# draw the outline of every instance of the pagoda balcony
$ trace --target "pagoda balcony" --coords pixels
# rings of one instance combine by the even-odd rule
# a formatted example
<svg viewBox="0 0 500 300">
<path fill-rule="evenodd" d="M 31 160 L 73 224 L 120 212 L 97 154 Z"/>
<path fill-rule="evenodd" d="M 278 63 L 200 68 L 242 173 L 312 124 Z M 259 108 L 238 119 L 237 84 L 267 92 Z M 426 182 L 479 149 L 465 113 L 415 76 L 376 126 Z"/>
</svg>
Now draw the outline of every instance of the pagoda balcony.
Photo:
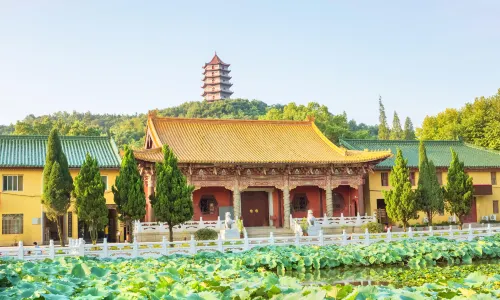
<svg viewBox="0 0 500 300">
<path fill-rule="evenodd" d="M 216 90 L 212 91 L 205 91 L 200 95 L 204 96 L 208 94 L 212 94 L 219 93 L 228 94 L 230 95 L 234 93 L 233 91 L 227 90 Z"/>
<path fill-rule="evenodd" d="M 207 83 L 205 84 L 204 84 L 200 87 L 203 88 L 204 88 L 208 86 L 215 85 L 221 85 L 230 87 L 234 84 L 228 83 Z"/>
<path fill-rule="evenodd" d="M 214 75 L 202 73 L 203 76 L 204 74 L 204 77 L 221 77 L 232 78 L 229 75 L 225 74 L 214 74 Z M 209 71 L 208 73 L 210 73 Z"/>
</svg>

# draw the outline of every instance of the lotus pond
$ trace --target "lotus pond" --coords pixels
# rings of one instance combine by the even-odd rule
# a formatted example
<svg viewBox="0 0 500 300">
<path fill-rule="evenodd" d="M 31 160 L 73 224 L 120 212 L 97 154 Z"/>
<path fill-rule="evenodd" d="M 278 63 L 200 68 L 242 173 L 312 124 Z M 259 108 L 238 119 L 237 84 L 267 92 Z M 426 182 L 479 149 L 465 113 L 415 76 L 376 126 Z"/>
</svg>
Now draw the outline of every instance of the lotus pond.
<svg viewBox="0 0 500 300">
<path fill-rule="evenodd" d="M 240 253 L 201 253 L 191 257 L 178 255 L 153 259 L 127 259 L 105 260 L 72 257 L 34 262 L 7 260 L 0 261 L 0 299 L 312 299 L 488 299 L 500 297 L 500 270 L 496 260 L 500 255 L 500 235 L 467 242 L 452 241 L 438 238 L 374 244 L 367 246 L 358 245 L 313 247 L 263 247 Z M 347 277 L 335 277 L 335 271 L 346 275 L 350 272 L 359 272 L 361 266 L 376 281 L 390 282 L 388 286 L 377 285 L 371 286 L 338 285 L 333 283 Z M 491 259 L 487 263 L 472 265 L 456 265 L 486 259 Z M 359 273 L 350 274 L 363 278 Z"/>
</svg>

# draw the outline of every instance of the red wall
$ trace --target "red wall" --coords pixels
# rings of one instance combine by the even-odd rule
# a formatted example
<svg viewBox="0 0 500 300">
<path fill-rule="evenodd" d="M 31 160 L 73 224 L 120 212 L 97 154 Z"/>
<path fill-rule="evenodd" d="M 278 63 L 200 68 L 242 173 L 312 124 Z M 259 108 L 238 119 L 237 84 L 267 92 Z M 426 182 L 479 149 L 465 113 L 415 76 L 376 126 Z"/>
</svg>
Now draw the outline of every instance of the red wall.
<svg viewBox="0 0 500 300">
<path fill-rule="evenodd" d="M 219 215 L 218 208 L 215 214 L 209 215 L 208 214 L 202 215 L 200 210 L 199 203 L 200 200 L 203 195 L 213 195 L 218 203 L 218 207 L 225 206 L 232 206 L 232 192 L 222 187 L 204 187 L 197 190 L 193 192 L 193 199 L 194 213 L 193 220 L 199 220 L 201 215 L 204 220 L 217 220 Z"/>
<path fill-rule="evenodd" d="M 326 209 L 322 210 L 320 207 L 320 192 L 322 195 L 322 201 L 325 202 L 325 196 L 323 191 L 319 187 L 309 186 L 300 186 L 290 191 L 290 199 L 291 211 L 293 207 L 293 201 L 295 194 L 306 194 L 308 201 L 308 209 L 312 210 L 314 216 L 319 217 L 326 212 Z M 301 211 L 299 212 L 293 212 L 292 214 L 293 218 L 300 218 L 307 217 L 307 211 Z M 322 206 L 326 207 L 325 205 Z"/>
</svg>

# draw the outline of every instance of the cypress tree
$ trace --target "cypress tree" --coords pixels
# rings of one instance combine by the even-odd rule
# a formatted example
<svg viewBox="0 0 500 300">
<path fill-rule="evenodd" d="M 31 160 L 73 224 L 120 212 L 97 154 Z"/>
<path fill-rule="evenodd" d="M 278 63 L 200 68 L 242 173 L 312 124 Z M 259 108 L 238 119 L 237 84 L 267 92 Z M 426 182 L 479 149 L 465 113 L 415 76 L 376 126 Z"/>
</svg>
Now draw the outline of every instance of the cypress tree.
<svg viewBox="0 0 500 300">
<path fill-rule="evenodd" d="M 455 151 L 451 148 L 452 159 L 447 175 L 447 184 L 445 188 L 445 197 L 446 201 L 445 203 L 446 209 L 449 213 L 458 217 L 460 230 L 462 228 L 463 222 L 466 215 L 470 213 L 473 199 L 473 183 L 472 178 L 465 173 L 464 167 L 464 163 L 460 161 Z"/>
<path fill-rule="evenodd" d="M 431 227 L 432 221 L 434 215 L 440 212 L 442 212 L 444 207 L 442 191 L 437 178 L 435 166 L 432 161 L 428 159 L 425 146 L 423 141 L 420 141 L 419 150 L 419 176 L 417 194 L 417 199 L 419 210 L 425 212 Z"/>
<path fill-rule="evenodd" d="M 390 175 L 390 180 L 391 190 L 383 192 L 385 200 L 387 215 L 394 221 L 402 222 L 402 224 L 405 232 L 409 224 L 409 220 L 417 218 L 418 205 L 417 207 L 415 192 L 412 190 L 412 186 L 409 178 L 410 172 L 407 166 L 407 160 L 402 156 L 402 151 L 398 148 L 394 166 Z"/>
<path fill-rule="evenodd" d="M 380 95 L 379 97 L 379 118 L 378 139 L 381 140 L 388 140 L 390 137 L 390 132 L 387 121 L 387 117 L 386 117 L 384 105 L 382 103 L 382 99 Z"/>
<path fill-rule="evenodd" d="M 71 194 L 73 187 L 73 181 L 69 170 L 67 158 L 62 149 L 61 143 L 57 129 L 53 129 L 50 133 L 48 140 L 46 159 L 43 174 L 43 184 L 42 203 L 45 208 L 47 218 L 56 223 L 61 246 L 64 246 L 63 229 L 59 218 L 66 214 L 70 206 Z"/>
<path fill-rule="evenodd" d="M 119 174 L 116 178 L 115 183 L 112 188 L 112 191 L 114 195 L 114 200 L 117 205 L 117 210 L 120 215 L 120 219 L 126 223 L 129 232 L 133 232 L 132 224 L 134 220 L 139 220 L 145 216 L 146 212 L 145 208 L 146 204 L 143 182 L 139 172 L 136 160 L 135 160 L 132 149 L 127 148 L 123 157 Z M 129 242 L 130 240 L 130 233 L 129 235 Z"/>
<path fill-rule="evenodd" d="M 106 204 L 106 200 L 104 196 L 104 185 L 102 181 L 97 159 L 93 159 L 87 152 L 86 158 L 74 182 L 74 187 L 73 195 L 76 200 L 75 205 L 75 209 L 79 219 L 83 221 L 89 228 L 91 239 L 93 244 L 96 244 L 98 230 L 102 230 L 108 221 L 108 210 Z"/>
<path fill-rule="evenodd" d="M 390 134 L 390 139 L 393 140 L 399 140 L 403 139 L 404 133 L 402 129 L 400 120 L 398 115 L 397 112 L 394 112 L 393 123 L 392 128 Z"/>
<path fill-rule="evenodd" d="M 406 140 L 413 140 L 416 138 L 415 133 L 411 119 L 408 117 L 406 117 L 404 127 L 404 137 L 402 137 Z"/>
<path fill-rule="evenodd" d="M 156 164 L 156 190 L 155 195 L 150 199 L 157 219 L 162 222 L 166 222 L 169 227 L 169 240 L 173 242 L 173 227 L 177 225 L 192 219 L 194 212 L 191 197 L 194 187 L 187 184 L 186 179 L 178 167 L 176 157 L 172 150 L 166 145 L 163 147 L 164 161 Z"/>
</svg>

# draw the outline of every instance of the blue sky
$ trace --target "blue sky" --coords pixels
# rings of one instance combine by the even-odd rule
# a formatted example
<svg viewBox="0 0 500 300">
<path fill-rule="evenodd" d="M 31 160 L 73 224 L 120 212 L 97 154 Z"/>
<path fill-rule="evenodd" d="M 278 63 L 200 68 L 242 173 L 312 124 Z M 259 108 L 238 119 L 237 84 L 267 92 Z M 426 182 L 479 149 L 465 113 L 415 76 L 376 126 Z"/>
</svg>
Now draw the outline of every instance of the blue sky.
<svg viewBox="0 0 500 300">
<path fill-rule="evenodd" d="M 478 96 L 495 94 L 500 85 L 500 1 L 451 1 L 195 1 L 28 1 L 2 0 L 0 6 L 0 124 L 9 124 L 30 114 L 39 115 L 62 110 L 90 111 L 96 113 L 132 113 L 173 106 L 186 101 L 201 100 L 201 66 L 211 59 L 215 50 L 224 61 L 231 64 L 234 97 L 258 99 L 270 104 L 294 102 L 301 104 L 314 101 L 328 106 L 332 113 L 347 112 L 349 118 L 371 124 L 378 123 L 378 95 L 382 95 L 390 123 L 395 109 L 402 119 L 409 115 L 418 127 L 426 114 L 434 114 L 448 107 L 459 107 Z"/>
</svg>

